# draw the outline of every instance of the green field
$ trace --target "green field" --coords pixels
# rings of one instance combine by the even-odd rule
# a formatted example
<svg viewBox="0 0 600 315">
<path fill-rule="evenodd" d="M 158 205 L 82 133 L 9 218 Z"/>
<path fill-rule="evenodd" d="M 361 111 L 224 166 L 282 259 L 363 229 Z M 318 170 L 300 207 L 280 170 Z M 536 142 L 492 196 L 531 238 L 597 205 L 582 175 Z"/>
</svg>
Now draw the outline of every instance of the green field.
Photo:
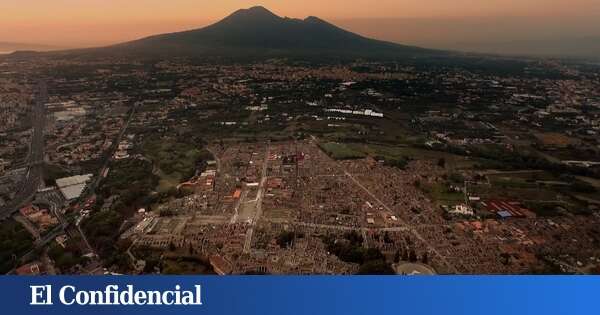
<svg viewBox="0 0 600 315">
<path fill-rule="evenodd" d="M 159 192 L 166 192 L 170 189 L 177 186 L 178 184 L 194 175 L 198 162 L 203 159 L 211 159 L 211 154 L 201 149 L 201 145 L 197 145 L 190 142 L 177 141 L 176 139 L 163 139 L 154 137 L 145 141 L 143 145 L 143 151 L 145 156 L 152 160 L 154 167 L 154 172 L 159 178 L 159 183 L 156 189 Z"/>
<path fill-rule="evenodd" d="M 320 145 L 321 149 L 327 153 L 331 157 L 338 160 L 351 159 L 357 159 L 364 158 L 368 156 L 376 157 L 391 161 L 398 160 L 428 160 L 437 162 L 440 159 L 444 158 L 446 167 L 450 169 L 468 169 L 473 168 L 480 160 L 440 151 L 430 150 L 410 146 L 398 145 L 400 146 L 382 145 L 384 144 L 346 143 L 328 142 Z"/>
<path fill-rule="evenodd" d="M 428 196 L 439 204 L 448 205 L 454 205 L 464 203 L 465 197 L 462 192 L 454 192 L 449 190 L 447 185 L 443 183 L 438 183 L 426 186 L 421 188 Z"/>
<path fill-rule="evenodd" d="M 331 157 L 337 160 L 354 159 L 358 159 L 365 158 L 368 154 L 355 149 L 349 145 L 341 143 L 327 142 L 329 143 L 320 144 L 321 149 L 327 153 Z"/>
</svg>

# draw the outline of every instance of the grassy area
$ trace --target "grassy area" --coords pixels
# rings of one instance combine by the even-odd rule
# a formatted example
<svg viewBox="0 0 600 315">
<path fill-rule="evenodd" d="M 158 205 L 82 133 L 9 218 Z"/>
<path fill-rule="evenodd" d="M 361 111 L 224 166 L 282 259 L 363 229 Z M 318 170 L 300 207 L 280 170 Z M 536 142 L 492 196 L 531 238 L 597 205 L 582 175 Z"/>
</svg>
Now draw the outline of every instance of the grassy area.
<svg viewBox="0 0 600 315">
<path fill-rule="evenodd" d="M 594 182 L 585 181 L 575 177 L 565 175 L 557 176 L 551 173 L 543 171 L 533 171 L 529 172 L 507 172 L 488 175 L 492 187 L 480 195 L 484 196 L 490 194 L 493 196 L 499 195 L 513 199 L 532 201 L 541 216 L 554 215 L 558 213 L 554 208 L 547 205 L 560 201 L 558 205 L 562 207 L 566 210 L 573 213 L 588 213 L 587 208 L 587 203 L 592 202 L 597 202 L 597 188 L 593 185 Z"/>
<path fill-rule="evenodd" d="M 396 160 L 400 159 L 411 160 L 431 160 L 436 162 L 442 158 L 445 160 L 445 164 L 447 168 L 456 169 L 465 169 L 474 167 L 478 160 L 462 156 L 440 151 L 429 150 L 408 146 L 392 146 L 376 144 L 371 144 L 353 143 L 347 145 L 353 150 L 363 153 L 367 155 L 380 157 L 386 160 Z"/>
<path fill-rule="evenodd" d="M 355 149 L 349 145 L 340 143 L 328 142 L 329 143 L 320 144 L 321 149 L 327 153 L 331 157 L 337 160 L 354 159 L 358 159 L 363 158 L 367 156 L 365 153 Z"/>
<path fill-rule="evenodd" d="M 10 221 L 3 222 L 0 228 L 0 273 L 4 274 L 9 271 L 14 267 L 14 258 L 21 256 L 33 248 L 33 240 L 31 236 L 20 224 L 13 220 L 8 220 Z"/>
<path fill-rule="evenodd" d="M 430 198 L 434 200 L 440 204 L 447 205 L 455 205 L 460 203 L 464 203 L 465 197 L 463 193 L 459 192 L 450 191 L 447 185 L 443 183 L 436 183 L 436 184 L 425 186 L 421 188 Z"/>
<path fill-rule="evenodd" d="M 212 155 L 208 152 L 201 149 L 201 144 L 196 144 L 191 141 L 187 142 L 174 139 L 165 139 L 154 137 L 144 141 L 143 148 L 144 155 L 153 161 L 155 168 L 155 173 L 160 177 L 158 185 L 156 189 L 160 192 L 165 192 L 176 186 L 183 181 L 193 176 L 199 162 L 203 160 L 211 159 Z"/>
<path fill-rule="evenodd" d="M 560 208 L 565 206 L 561 203 L 549 202 L 526 202 L 525 205 L 526 207 L 536 213 L 536 215 L 544 217 L 551 217 L 560 215 Z"/>
<path fill-rule="evenodd" d="M 481 160 L 440 151 L 430 150 L 409 146 L 395 146 L 379 144 L 365 143 L 346 143 L 328 142 L 320 145 L 321 149 L 323 150 L 331 157 L 338 160 L 351 159 L 358 159 L 370 156 L 380 158 L 392 162 L 396 161 L 423 160 L 430 160 L 436 162 L 443 158 L 445 167 L 449 169 L 470 169 L 482 161 Z"/>
<path fill-rule="evenodd" d="M 534 182 L 529 182 L 525 179 L 512 177 L 506 177 L 494 176 L 489 179 L 493 186 L 497 186 L 504 189 L 509 188 L 536 188 L 538 185 Z"/>
<path fill-rule="evenodd" d="M 178 185 L 180 183 L 181 183 L 182 178 L 180 173 L 176 172 L 171 174 L 167 174 L 160 169 L 156 169 L 156 174 L 159 178 L 158 182 L 158 186 L 154 189 L 157 191 L 163 193 L 167 192 Z"/>
<path fill-rule="evenodd" d="M 347 145 L 352 149 L 358 152 L 362 152 L 364 154 L 372 156 L 378 156 L 387 159 L 394 159 L 407 157 L 406 147 L 401 147 L 389 146 L 370 144 L 364 144 L 354 143 Z"/>
</svg>

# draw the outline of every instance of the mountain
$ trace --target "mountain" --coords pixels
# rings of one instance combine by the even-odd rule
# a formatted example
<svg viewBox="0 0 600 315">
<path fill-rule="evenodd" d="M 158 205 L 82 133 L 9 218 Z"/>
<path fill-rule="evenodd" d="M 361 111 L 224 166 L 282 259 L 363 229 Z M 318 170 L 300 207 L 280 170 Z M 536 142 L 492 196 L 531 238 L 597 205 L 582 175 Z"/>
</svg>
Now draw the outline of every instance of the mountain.
<svg viewBox="0 0 600 315">
<path fill-rule="evenodd" d="M 187 31 L 157 35 L 106 47 L 39 53 L 27 51 L 21 51 L 8 55 L 0 55 L 0 60 L 26 60 L 39 57 L 49 58 L 66 58 L 83 60 L 110 57 L 142 59 L 166 59 L 179 57 L 217 59 L 227 61 L 240 61 L 261 60 L 278 57 L 316 61 L 348 61 L 360 58 L 374 60 L 393 60 L 402 64 L 426 68 L 437 67 L 458 67 L 466 70 L 505 75 L 524 74 L 529 63 L 508 58 L 426 49 L 367 38 L 340 28 L 316 17 L 309 17 L 302 19 L 279 17 L 263 7 L 253 7 L 239 10 L 220 21 L 207 27 Z"/>
<path fill-rule="evenodd" d="M 154 56 L 224 56 L 228 57 L 245 56 L 325 56 L 348 57 L 400 57 L 441 53 L 437 51 L 371 39 L 349 32 L 316 17 L 309 17 L 303 20 L 278 16 L 263 7 L 251 7 L 253 8 L 239 10 L 220 21 L 204 28 L 174 33 L 158 35 L 107 47 L 91 50 L 95 53 L 128 54 Z"/>
<path fill-rule="evenodd" d="M 48 51 L 61 49 L 60 47 L 38 44 L 21 43 L 7 42 L 0 42 L 0 54 L 5 53 L 9 53 L 13 51 L 22 50 Z"/>
</svg>

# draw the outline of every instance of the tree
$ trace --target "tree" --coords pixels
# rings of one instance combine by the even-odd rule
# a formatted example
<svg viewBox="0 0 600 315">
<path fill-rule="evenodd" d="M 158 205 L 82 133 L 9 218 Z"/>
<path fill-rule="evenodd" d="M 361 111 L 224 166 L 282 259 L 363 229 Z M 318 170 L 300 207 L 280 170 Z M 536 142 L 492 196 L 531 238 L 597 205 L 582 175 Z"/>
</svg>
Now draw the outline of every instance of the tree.
<svg viewBox="0 0 600 315">
<path fill-rule="evenodd" d="M 363 264 L 359 268 L 358 275 L 390 275 L 395 274 L 394 270 L 392 269 L 390 265 L 383 260 L 375 260 L 373 261 L 369 261 Z"/>
<path fill-rule="evenodd" d="M 357 231 L 353 230 L 350 232 L 345 233 L 344 237 L 352 244 L 362 244 L 363 240 L 363 238 Z"/>
<path fill-rule="evenodd" d="M 439 158 L 437 165 L 442 168 L 445 168 L 446 163 L 445 158 L 441 157 L 443 158 Z"/>
<path fill-rule="evenodd" d="M 290 246 L 295 238 L 295 234 L 294 232 L 284 231 L 278 236 L 277 240 L 277 244 L 282 248 L 286 248 Z"/>
<path fill-rule="evenodd" d="M 402 255 L 402 260 L 405 261 L 409 261 L 409 251 L 407 250 L 403 250 Z"/>
<path fill-rule="evenodd" d="M 364 261 L 380 260 L 385 259 L 384 255 L 381 253 L 379 249 L 375 248 L 368 248 L 365 252 L 362 259 Z"/>
<path fill-rule="evenodd" d="M 585 182 L 579 181 L 575 181 L 571 186 L 571 187 L 575 192 L 584 193 L 594 193 L 597 191 L 595 187 Z"/>
<path fill-rule="evenodd" d="M 388 231 L 385 231 L 384 236 L 384 242 L 390 244 L 388 243 L 393 243 L 393 241 L 390 237 Z"/>
<path fill-rule="evenodd" d="M 459 173 L 451 173 L 448 178 L 449 178 L 450 181 L 457 183 L 461 183 L 465 180 L 463 175 Z"/>
<path fill-rule="evenodd" d="M 416 253 L 414 249 L 411 249 L 409 255 L 409 261 L 412 262 L 416 262 L 418 260 L 417 257 Z"/>
<path fill-rule="evenodd" d="M 393 258 L 394 263 L 399 263 L 400 259 L 400 254 L 399 250 L 396 250 L 395 254 L 394 255 L 394 260 Z"/>
</svg>

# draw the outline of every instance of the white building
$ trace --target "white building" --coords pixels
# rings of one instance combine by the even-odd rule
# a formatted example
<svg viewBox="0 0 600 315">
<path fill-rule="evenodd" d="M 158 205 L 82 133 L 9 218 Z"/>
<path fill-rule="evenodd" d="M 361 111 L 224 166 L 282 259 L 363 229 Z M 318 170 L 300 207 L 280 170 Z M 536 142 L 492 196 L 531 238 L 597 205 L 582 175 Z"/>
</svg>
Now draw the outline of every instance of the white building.
<svg viewBox="0 0 600 315">
<path fill-rule="evenodd" d="M 92 174 L 88 174 L 84 175 L 79 175 L 58 179 L 56 180 L 56 184 L 66 200 L 70 201 L 79 198 L 83 192 L 86 186 L 87 182 L 89 182 L 93 176 Z"/>
<path fill-rule="evenodd" d="M 463 204 L 461 204 L 454 206 L 449 212 L 450 214 L 461 215 L 466 215 L 470 216 L 474 215 L 474 213 L 473 209 L 468 206 Z"/>
</svg>

